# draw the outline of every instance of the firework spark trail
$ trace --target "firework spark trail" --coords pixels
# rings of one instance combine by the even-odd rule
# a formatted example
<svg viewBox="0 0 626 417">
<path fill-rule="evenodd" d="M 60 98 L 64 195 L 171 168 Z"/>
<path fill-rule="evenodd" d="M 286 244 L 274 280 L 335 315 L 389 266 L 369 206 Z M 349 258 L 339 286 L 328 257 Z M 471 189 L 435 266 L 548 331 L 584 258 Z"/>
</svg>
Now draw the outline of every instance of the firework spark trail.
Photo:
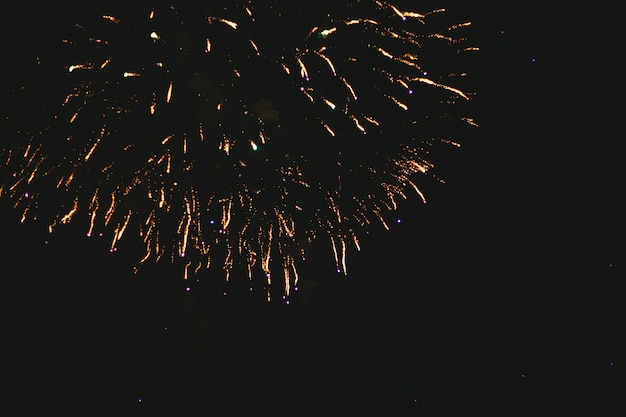
<svg viewBox="0 0 626 417">
<path fill-rule="evenodd" d="M 245 264 L 250 280 L 257 265 L 265 277 L 269 300 L 275 257 L 282 271 L 282 291 L 286 297 L 298 282 L 298 263 L 305 259 L 304 244 L 326 234 L 330 240 L 338 272 L 347 273 L 346 254 L 349 247 L 360 249 L 359 237 L 376 222 L 388 229 L 388 214 L 397 208 L 396 198 L 427 200 L 419 185 L 421 178 L 438 181 L 430 153 L 439 145 L 459 146 L 454 135 L 459 124 L 476 125 L 457 103 L 468 101 L 473 93 L 464 90 L 466 74 L 456 68 L 447 72 L 435 59 L 444 56 L 444 63 L 456 62 L 475 49 L 462 35 L 470 23 L 431 27 L 428 19 L 445 16 L 444 10 L 419 12 L 380 1 L 365 1 L 308 22 L 304 4 L 298 13 L 281 11 L 280 2 L 247 2 L 245 6 L 229 2 L 215 14 L 190 13 L 183 6 L 146 7 L 141 15 L 111 9 L 75 26 L 52 53 L 65 63 L 62 77 L 47 67 L 39 76 L 54 83 L 45 96 L 47 114 L 40 125 L 30 122 L 0 154 L 4 181 L 0 186 L 0 196 L 8 196 L 25 219 L 47 216 L 50 231 L 86 211 L 89 236 L 112 229 L 111 251 L 115 251 L 126 230 L 136 230 L 146 247 L 140 263 L 167 257 L 184 265 L 184 278 L 210 268 L 215 251 L 225 253 L 221 265 L 228 281 L 236 264 Z M 281 45 L 267 28 L 302 34 L 299 41 L 285 35 Z M 23 89 L 35 99 L 39 93 L 28 84 Z M 302 32 L 302 19 L 310 25 Z"/>
</svg>

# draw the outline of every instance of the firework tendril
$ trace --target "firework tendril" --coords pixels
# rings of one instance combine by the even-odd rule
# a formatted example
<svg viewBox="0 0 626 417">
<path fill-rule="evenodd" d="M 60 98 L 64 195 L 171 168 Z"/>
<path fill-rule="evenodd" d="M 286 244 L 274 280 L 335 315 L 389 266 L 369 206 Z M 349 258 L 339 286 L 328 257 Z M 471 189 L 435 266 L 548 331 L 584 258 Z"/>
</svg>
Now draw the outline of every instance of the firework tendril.
<svg viewBox="0 0 626 417">
<path fill-rule="evenodd" d="M 2 179 L 0 196 L 11 199 L 24 220 L 38 218 L 47 222 L 50 232 L 75 218 L 85 222 L 87 236 L 110 233 L 110 251 L 115 251 L 124 235 L 137 232 L 146 248 L 138 264 L 164 259 L 181 263 L 185 280 L 217 264 L 230 281 L 234 267 L 243 265 L 250 280 L 257 271 L 264 276 L 268 300 L 276 268 L 286 298 L 298 283 L 298 265 L 305 260 L 306 245 L 321 236 L 331 244 L 338 273 L 347 273 L 346 254 L 350 247 L 360 251 L 359 240 L 375 224 L 386 228 L 400 198 L 427 202 L 420 181 L 440 181 L 433 160 L 439 147 L 459 147 L 459 126 L 476 126 L 464 103 L 473 96 L 467 74 L 461 69 L 464 57 L 476 49 L 464 36 L 471 23 L 448 23 L 445 10 L 418 11 L 404 8 L 409 2 L 355 1 L 319 12 L 307 9 L 307 3 L 226 1 L 221 7 L 161 3 L 105 7 L 66 29 L 56 44 L 39 57 L 32 80 L 13 90 L 16 113 L 13 134 L 6 138 L 0 156 Z"/>
</svg>

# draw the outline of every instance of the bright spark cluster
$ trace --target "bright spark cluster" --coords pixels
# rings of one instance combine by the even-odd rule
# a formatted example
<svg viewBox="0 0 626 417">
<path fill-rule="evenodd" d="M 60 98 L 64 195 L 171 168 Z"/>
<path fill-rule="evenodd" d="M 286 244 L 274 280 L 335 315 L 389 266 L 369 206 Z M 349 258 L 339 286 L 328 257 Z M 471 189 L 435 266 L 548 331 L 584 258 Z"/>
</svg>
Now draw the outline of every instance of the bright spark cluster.
<svg viewBox="0 0 626 417">
<path fill-rule="evenodd" d="M 115 251 L 126 232 L 138 233 L 146 249 L 139 263 L 165 258 L 182 264 L 185 281 L 217 264 L 229 281 L 238 266 L 243 266 L 250 281 L 258 269 L 264 277 L 268 301 L 276 268 L 282 293 L 287 297 L 298 282 L 298 264 L 305 260 L 306 245 L 321 236 L 329 240 L 338 272 L 346 274 L 348 248 L 360 249 L 359 239 L 375 223 L 388 230 L 389 214 L 397 208 L 397 201 L 413 196 L 426 203 L 419 179 L 442 181 L 435 176 L 431 156 L 438 146 L 459 146 L 459 126 L 476 126 L 462 104 L 473 96 L 461 66 L 464 55 L 477 49 L 463 37 L 471 23 L 445 24 L 445 10 L 417 11 L 382 1 L 356 1 L 322 14 L 308 13 L 306 4 L 281 8 L 282 2 L 231 2 L 202 14 L 202 7 L 190 9 L 178 5 L 137 7 L 137 14 L 126 9 L 105 10 L 73 26 L 49 57 L 41 57 L 36 76 L 47 81 L 44 93 L 35 80 L 15 90 L 27 111 L 39 106 L 38 117 L 16 128 L 15 138 L 0 153 L 3 177 L 0 196 L 9 196 L 24 220 L 40 217 L 48 221 L 50 231 L 80 216 L 86 223 L 86 235 L 111 233 L 110 250 Z"/>
</svg>

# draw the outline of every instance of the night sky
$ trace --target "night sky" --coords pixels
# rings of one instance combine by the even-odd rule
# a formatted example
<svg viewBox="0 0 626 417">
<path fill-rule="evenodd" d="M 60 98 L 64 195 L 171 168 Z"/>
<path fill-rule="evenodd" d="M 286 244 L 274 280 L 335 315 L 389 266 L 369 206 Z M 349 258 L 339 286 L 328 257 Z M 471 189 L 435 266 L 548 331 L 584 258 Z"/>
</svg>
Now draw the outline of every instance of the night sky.
<svg viewBox="0 0 626 417">
<path fill-rule="evenodd" d="M 429 203 L 402 204 L 390 232 L 374 231 L 363 241 L 361 252 L 348 252 L 349 275 L 336 274 L 330 246 L 321 242 L 312 244 L 297 293 L 288 305 L 277 299 L 268 303 L 261 294 L 233 284 L 225 297 L 223 277 L 214 275 L 185 292 L 179 266 L 163 262 L 147 266 L 136 276 L 130 267 L 141 251 L 121 242 L 119 252 L 109 253 L 108 242 L 84 239 L 83 224 L 70 225 L 50 235 L 35 222 L 21 224 L 9 201 L 1 198 L 3 310 L 2 321 L 4 397 L 25 414 L 41 408 L 73 415 L 93 415 L 106 410 L 117 415 L 207 414 L 229 410 L 233 416 L 245 412 L 323 413 L 327 415 L 368 411 L 391 416 L 445 416 L 463 414 L 515 416 L 569 415 L 576 411 L 595 416 L 626 416 L 626 344 L 623 339 L 624 303 L 623 179 L 618 153 L 621 114 L 617 106 L 623 91 L 616 63 L 618 29 L 611 11 L 581 17 L 572 11 L 542 9 L 541 1 L 518 6 L 444 6 L 472 22 L 479 51 L 467 71 L 477 73 L 477 94 L 473 99 L 479 127 L 464 138 L 462 148 L 443 163 L 447 184 L 431 189 Z M 25 59 L 33 42 L 25 32 L 50 22 L 43 11 L 32 14 L 15 5 L 15 18 L 27 25 L 16 33 L 3 27 L 2 54 Z"/>
</svg>

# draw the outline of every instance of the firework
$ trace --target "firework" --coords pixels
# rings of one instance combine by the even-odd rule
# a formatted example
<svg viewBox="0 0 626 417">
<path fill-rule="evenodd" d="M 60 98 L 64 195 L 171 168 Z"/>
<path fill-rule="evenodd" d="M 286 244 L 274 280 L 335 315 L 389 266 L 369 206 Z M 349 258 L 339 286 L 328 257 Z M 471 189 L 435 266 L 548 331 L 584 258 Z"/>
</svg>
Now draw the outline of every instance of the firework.
<svg viewBox="0 0 626 417">
<path fill-rule="evenodd" d="M 22 221 L 37 217 L 47 222 L 50 231 L 77 218 L 85 222 L 86 235 L 110 234 L 110 251 L 115 251 L 125 234 L 139 235 L 146 250 L 138 264 L 165 259 L 181 263 L 185 280 L 217 264 L 229 281 L 234 267 L 244 265 L 249 280 L 256 269 L 264 275 L 268 299 L 275 269 L 279 269 L 280 287 L 287 298 L 298 281 L 298 264 L 305 260 L 306 243 L 322 237 L 331 244 L 338 273 L 347 273 L 346 254 L 349 248 L 359 249 L 359 238 L 376 224 L 385 229 L 399 199 L 426 200 L 419 181 L 439 181 L 433 159 L 440 146 L 458 147 L 458 126 L 476 125 L 463 104 L 473 95 L 462 66 L 464 55 L 476 49 L 463 37 L 470 23 L 448 23 L 445 10 L 416 11 L 396 2 L 358 1 L 337 7 L 282 4 L 287 2 L 230 1 L 220 7 L 156 2 L 152 5 L 112 5 L 82 17 L 39 57 L 34 71 L 14 92 L 11 131 L 1 154 L 3 178 L 0 190 L 22 214 Z"/>
</svg>

